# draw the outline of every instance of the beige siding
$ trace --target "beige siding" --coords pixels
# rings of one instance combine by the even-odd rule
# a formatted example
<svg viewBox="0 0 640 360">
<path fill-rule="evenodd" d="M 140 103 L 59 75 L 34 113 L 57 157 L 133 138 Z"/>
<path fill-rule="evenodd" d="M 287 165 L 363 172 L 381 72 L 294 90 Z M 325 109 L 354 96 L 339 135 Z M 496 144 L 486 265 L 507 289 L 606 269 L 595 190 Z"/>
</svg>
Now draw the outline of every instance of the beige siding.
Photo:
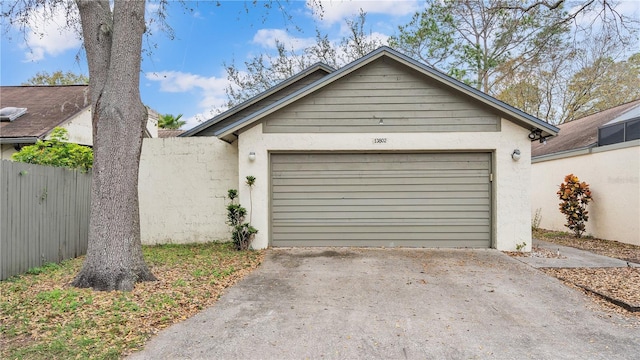
<svg viewBox="0 0 640 360">
<path fill-rule="evenodd" d="M 371 133 L 386 132 L 454 132 L 499 131 L 499 117 L 471 99 L 450 91 L 416 72 L 398 66 L 392 59 L 381 59 L 359 70 L 267 117 L 264 128 L 265 133 L 344 133 L 367 132 Z"/>
<path fill-rule="evenodd" d="M 273 154 L 271 159 L 272 179 L 272 241 L 274 246 L 414 246 L 437 247 L 490 247 L 491 202 L 489 177 L 490 153 L 406 154 L 386 153 L 381 154 Z"/>
</svg>

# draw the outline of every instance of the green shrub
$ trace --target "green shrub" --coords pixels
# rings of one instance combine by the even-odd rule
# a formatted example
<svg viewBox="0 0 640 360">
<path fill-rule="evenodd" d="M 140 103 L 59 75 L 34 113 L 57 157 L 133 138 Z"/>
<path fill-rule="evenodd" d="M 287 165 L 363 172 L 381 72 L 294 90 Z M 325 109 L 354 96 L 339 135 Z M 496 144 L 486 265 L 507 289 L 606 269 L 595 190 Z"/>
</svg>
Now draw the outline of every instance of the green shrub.
<svg viewBox="0 0 640 360">
<path fill-rule="evenodd" d="M 249 224 L 251 220 L 248 223 L 244 222 L 248 211 L 236 201 L 238 198 L 238 191 L 235 189 L 231 189 L 227 191 L 230 202 L 227 206 L 227 222 L 232 229 L 232 240 L 236 249 L 239 250 L 248 250 L 254 235 L 259 231 Z M 255 182 L 255 177 L 251 176 L 247 176 L 246 184 L 249 186 L 250 191 Z M 251 219 L 251 213 L 248 217 Z"/>
<path fill-rule="evenodd" d="M 89 147 L 67 142 L 68 138 L 67 130 L 63 128 L 57 127 L 52 131 L 50 140 L 38 140 L 36 144 L 23 147 L 20 151 L 12 155 L 13 161 L 35 164 L 46 165 L 76 169 L 86 172 L 92 168 L 93 160 L 93 150 Z"/>
<path fill-rule="evenodd" d="M 565 226 L 572 230 L 576 237 L 581 237 L 585 230 L 585 224 L 589 217 L 586 208 L 589 202 L 592 200 L 589 185 L 585 182 L 580 182 L 577 176 L 570 174 L 564 178 L 564 183 L 560 184 L 560 188 L 557 194 L 561 201 L 559 205 L 559 209 L 565 216 L 567 220 Z"/>
</svg>

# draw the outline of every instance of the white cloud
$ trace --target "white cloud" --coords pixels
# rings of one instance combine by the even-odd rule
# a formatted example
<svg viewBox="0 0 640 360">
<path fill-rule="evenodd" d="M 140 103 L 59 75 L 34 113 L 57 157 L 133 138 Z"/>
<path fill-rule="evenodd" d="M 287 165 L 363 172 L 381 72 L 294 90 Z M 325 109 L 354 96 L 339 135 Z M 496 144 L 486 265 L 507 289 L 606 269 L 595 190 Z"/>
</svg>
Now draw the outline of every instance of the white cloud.
<svg viewBox="0 0 640 360">
<path fill-rule="evenodd" d="M 322 17 L 322 21 L 330 25 L 341 21 L 345 18 L 349 18 L 359 13 L 360 9 L 369 14 L 381 14 L 395 16 L 400 16 L 412 14 L 419 9 L 420 3 L 418 0 L 345 0 L 341 1 L 335 0 L 306 0 L 306 6 L 313 11 L 316 18 Z"/>
<path fill-rule="evenodd" d="M 190 129 L 198 125 L 203 122 L 208 120 L 212 118 L 219 113 L 214 110 L 208 110 L 186 118 L 181 118 L 181 120 L 185 121 L 185 125 L 182 126 L 181 129 Z"/>
<path fill-rule="evenodd" d="M 188 123 L 183 128 L 189 128 L 195 126 L 200 121 L 208 119 L 215 115 L 215 109 L 220 109 L 225 105 L 226 101 L 225 89 L 229 83 L 226 78 L 210 77 L 205 77 L 194 74 L 175 71 L 160 71 L 146 74 L 146 78 L 151 81 L 155 81 L 160 83 L 160 91 L 173 93 L 196 92 L 200 98 L 198 105 L 201 113 L 184 119 Z"/>
<path fill-rule="evenodd" d="M 27 50 L 25 53 L 25 61 L 39 61 L 43 59 L 47 56 L 56 56 L 72 49 L 76 50 L 81 46 L 82 42 L 76 28 L 67 25 L 67 16 L 77 17 L 77 10 L 68 10 L 72 13 L 67 13 L 68 9 L 60 5 L 52 10 L 48 9 L 39 8 L 32 12 L 29 17 L 27 23 L 26 40 L 22 47 Z M 75 23 L 72 19 L 71 23 Z"/>
<path fill-rule="evenodd" d="M 284 44 L 287 49 L 298 50 L 314 45 L 315 41 L 313 38 L 297 38 L 292 36 L 282 29 L 261 29 L 256 32 L 253 39 L 253 43 L 260 45 L 264 48 L 272 49 L 276 49 L 276 41 Z"/>
</svg>

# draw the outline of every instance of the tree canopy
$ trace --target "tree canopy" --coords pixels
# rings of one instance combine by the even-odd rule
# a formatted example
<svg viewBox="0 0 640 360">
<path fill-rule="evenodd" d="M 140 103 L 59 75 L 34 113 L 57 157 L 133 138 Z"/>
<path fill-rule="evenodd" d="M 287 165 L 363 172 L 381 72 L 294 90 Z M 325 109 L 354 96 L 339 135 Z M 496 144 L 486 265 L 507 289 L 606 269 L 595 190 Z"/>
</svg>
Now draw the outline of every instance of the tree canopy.
<svg viewBox="0 0 640 360">
<path fill-rule="evenodd" d="M 89 78 L 82 74 L 76 74 L 69 71 L 64 73 L 61 69 L 50 74 L 46 71 L 39 72 L 35 75 L 27 80 L 23 85 L 85 85 L 89 83 Z"/>
<path fill-rule="evenodd" d="M 589 0 L 579 4 L 569 4 L 565 1 L 493 0 L 427 0 L 424 9 L 416 13 L 408 24 L 399 26 L 398 33 L 388 40 L 391 46 L 437 69 L 531 114 L 552 123 L 561 123 L 638 98 L 637 86 L 630 90 L 625 85 L 617 87 L 611 84 L 637 83 L 638 77 L 633 67 L 633 57 L 625 61 L 618 58 L 630 44 L 637 44 L 638 21 L 618 12 L 616 8 L 617 0 Z M 585 20 L 590 26 L 582 25 Z"/>
<path fill-rule="evenodd" d="M 165 115 L 160 115 L 158 122 L 158 127 L 164 129 L 178 129 L 185 124 L 186 124 L 186 121 L 180 120 L 182 116 L 182 114 L 175 116 L 171 114 L 163 114 Z"/>
</svg>

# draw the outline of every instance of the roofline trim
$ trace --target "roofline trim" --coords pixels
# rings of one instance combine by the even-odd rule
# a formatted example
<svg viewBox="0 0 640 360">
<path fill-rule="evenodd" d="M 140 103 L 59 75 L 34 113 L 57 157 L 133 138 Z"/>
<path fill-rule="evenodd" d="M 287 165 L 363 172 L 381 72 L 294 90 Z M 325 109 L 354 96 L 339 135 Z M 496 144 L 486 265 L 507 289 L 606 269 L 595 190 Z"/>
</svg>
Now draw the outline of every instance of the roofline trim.
<svg viewBox="0 0 640 360">
<path fill-rule="evenodd" d="M 191 129 L 187 130 L 177 137 L 189 137 L 214 125 L 225 118 L 254 104 L 306 76 L 318 70 L 324 70 L 329 75 L 337 70 L 322 62 L 318 62 L 301 71 L 297 74 L 256 95 L 229 109 L 198 125 Z"/>
<path fill-rule="evenodd" d="M 34 136 L 32 137 L 15 137 L 11 138 L 7 137 L 0 137 L 0 144 L 35 144 L 39 138 Z"/>
<path fill-rule="evenodd" d="M 430 76 L 444 85 L 452 87 L 512 117 L 533 126 L 532 130 L 539 129 L 544 131 L 551 136 L 557 135 L 560 129 L 554 126 L 521 111 L 449 76 L 448 76 L 386 46 L 383 46 L 359 59 L 276 102 L 223 128 L 213 134 L 218 137 L 224 137 L 236 131 L 250 121 L 254 122 L 279 109 L 303 97 L 316 90 L 329 84 L 375 60 L 386 55 Z"/>
<path fill-rule="evenodd" d="M 532 164 L 578 156 L 610 151 L 640 146 L 640 139 L 633 140 L 624 142 L 601 146 L 597 146 L 595 143 L 584 147 L 552 153 L 536 156 L 531 158 Z"/>
</svg>

